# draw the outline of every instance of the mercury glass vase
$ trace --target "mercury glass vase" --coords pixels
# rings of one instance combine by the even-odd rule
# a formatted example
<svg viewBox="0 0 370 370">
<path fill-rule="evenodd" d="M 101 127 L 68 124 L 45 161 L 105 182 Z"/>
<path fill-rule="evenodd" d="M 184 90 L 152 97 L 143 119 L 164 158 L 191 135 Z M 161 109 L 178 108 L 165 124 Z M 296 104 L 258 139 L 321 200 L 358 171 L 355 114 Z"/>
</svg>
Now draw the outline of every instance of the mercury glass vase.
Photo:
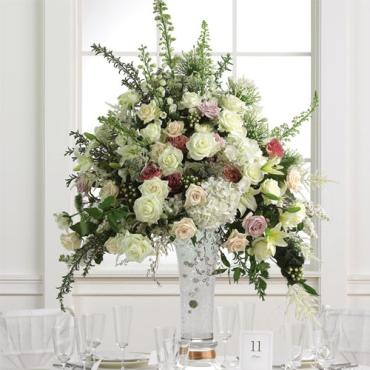
<svg viewBox="0 0 370 370">
<path fill-rule="evenodd" d="M 217 344 L 214 339 L 213 330 L 213 321 L 215 278 L 213 274 L 214 270 L 215 272 L 218 253 L 218 246 L 220 242 L 217 233 L 209 231 L 201 231 L 196 235 L 196 239 L 184 241 L 176 240 L 175 245 L 178 262 L 181 303 L 181 340 L 180 357 L 185 369 L 197 367 L 216 369 L 215 359 L 216 355 L 215 348 Z"/>
</svg>

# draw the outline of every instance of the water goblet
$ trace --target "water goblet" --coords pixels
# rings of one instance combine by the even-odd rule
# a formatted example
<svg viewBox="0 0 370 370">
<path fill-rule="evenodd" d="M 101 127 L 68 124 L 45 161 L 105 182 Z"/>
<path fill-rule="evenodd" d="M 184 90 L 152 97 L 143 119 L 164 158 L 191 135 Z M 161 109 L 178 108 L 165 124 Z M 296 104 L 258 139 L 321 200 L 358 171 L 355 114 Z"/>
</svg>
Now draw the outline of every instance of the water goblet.
<svg viewBox="0 0 370 370">
<path fill-rule="evenodd" d="M 63 370 L 66 368 L 66 364 L 71 358 L 73 351 L 74 345 L 75 329 L 72 320 L 66 320 L 66 322 L 57 326 L 53 328 L 52 335 L 53 344 L 54 348 L 54 352 L 58 360 L 61 364 Z"/>
<path fill-rule="evenodd" d="M 94 313 L 85 315 L 87 336 L 87 344 L 91 349 L 91 354 L 93 361 L 95 361 L 96 355 L 96 350 L 101 343 L 103 338 L 105 326 L 105 322 L 106 316 L 102 313 Z"/>
<path fill-rule="evenodd" d="M 75 327 L 75 339 L 77 352 L 81 362 L 82 362 L 83 370 L 86 370 L 86 364 L 88 360 L 92 353 L 92 349 L 91 344 L 89 340 L 88 323 L 87 315 L 82 315 L 79 317 L 75 317 L 74 321 Z"/>
<path fill-rule="evenodd" d="M 227 351 L 227 344 L 229 340 L 232 336 L 235 323 L 237 309 L 236 306 L 217 306 L 216 309 L 216 319 L 218 330 L 218 334 L 223 344 L 223 361 L 221 365 L 222 368 L 228 368 Z"/>
<path fill-rule="evenodd" d="M 132 318 L 132 306 L 113 306 L 114 327 L 115 337 L 116 343 L 122 353 L 121 362 L 121 370 L 124 370 L 125 351 L 128 345 L 129 338 Z"/>
<path fill-rule="evenodd" d="M 175 369 L 177 360 L 177 346 L 178 344 L 176 327 L 166 326 L 164 327 L 157 327 L 154 329 L 155 333 L 155 337 L 156 349 L 158 365 L 160 370 L 170 370 Z"/>
<path fill-rule="evenodd" d="M 287 361 L 285 365 L 285 369 L 297 369 L 301 366 L 301 362 L 303 357 L 303 353 L 305 341 L 305 335 L 306 333 L 304 324 L 299 322 L 292 323 L 285 323 L 285 338 L 288 349 L 287 354 Z"/>
</svg>

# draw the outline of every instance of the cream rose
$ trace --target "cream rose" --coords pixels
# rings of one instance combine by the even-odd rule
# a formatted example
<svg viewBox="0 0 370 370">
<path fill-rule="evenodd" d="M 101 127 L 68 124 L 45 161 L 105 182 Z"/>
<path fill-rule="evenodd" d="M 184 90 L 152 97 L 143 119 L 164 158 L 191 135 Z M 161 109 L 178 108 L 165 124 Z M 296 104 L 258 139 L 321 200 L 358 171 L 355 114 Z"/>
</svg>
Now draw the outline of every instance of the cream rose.
<svg viewBox="0 0 370 370">
<path fill-rule="evenodd" d="M 187 143 L 186 146 L 188 150 L 190 158 L 197 160 L 201 160 L 205 158 L 213 156 L 220 148 L 220 147 L 213 133 L 201 132 L 197 132 L 192 135 L 190 139 Z"/>
<path fill-rule="evenodd" d="M 187 190 L 185 196 L 186 196 L 186 200 L 184 206 L 187 207 L 191 207 L 204 204 L 206 201 L 207 196 L 205 191 L 202 187 L 197 185 L 191 184 Z"/>
<path fill-rule="evenodd" d="M 183 133 L 184 129 L 184 122 L 182 121 L 172 121 L 168 123 L 166 129 L 165 128 L 165 133 L 170 137 L 175 137 L 179 136 Z"/>
<path fill-rule="evenodd" d="M 183 96 L 181 103 L 181 105 L 185 108 L 189 109 L 197 107 L 201 102 L 201 98 L 197 93 L 193 92 L 186 92 Z"/>
<path fill-rule="evenodd" d="M 231 132 L 229 133 L 242 132 L 243 130 L 243 121 L 240 115 L 239 114 L 232 111 L 227 110 L 223 110 L 220 115 L 218 121 L 219 130 L 222 132 Z"/>
<path fill-rule="evenodd" d="M 157 222 L 160 218 L 162 214 L 163 208 L 162 210 L 163 204 L 162 200 L 153 195 L 144 195 L 134 201 L 134 211 L 137 221 L 144 222 L 149 224 L 153 224 Z"/>
<path fill-rule="evenodd" d="M 104 245 L 108 252 L 112 254 L 120 255 L 124 253 L 124 247 L 123 243 L 124 239 L 124 235 L 122 234 L 117 234 L 116 236 L 112 237 L 111 237 L 106 241 Z"/>
<path fill-rule="evenodd" d="M 164 175 L 169 175 L 177 171 L 181 165 L 183 159 L 183 155 L 182 151 L 176 148 L 171 145 L 168 145 L 159 156 L 158 161 L 158 163 L 163 172 Z"/>
<path fill-rule="evenodd" d="M 64 248 L 70 251 L 73 251 L 79 249 L 81 245 L 81 239 L 79 235 L 75 232 L 73 232 L 71 233 L 63 234 L 60 236 L 60 240 Z"/>
<path fill-rule="evenodd" d="M 106 198 L 111 196 L 116 197 L 119 193 L 119 189 L 117 185 L 111 180 L 109 180 L 104 182 L 103 186 L 100 191 L 100 196 L 102 200 Z"/>
<path fill-rule="evenodd" d="M 256 239 L 252 242 L 252 246 L 251 253 L 255 256 L 258 261 L 263 261 L 275 255 L 276 249 L 277 248 L 273 245 L 269 244 L 265 238 L 261 237 Z"/>
<path fill-rule="evenodd" d="M 224 109 L 235 112 L 242 112 L 245 108 L 245 103 L 235 96 L 233 95 L 227 95 L 221 99 L 221 105 Z"/>
<path fill-rule="evenodd" d="M 143 138 L 147 140 L 150 143 L 154 143 L 158 141 L 159 141 L 161 134 L 161 127 L 160 123 L 151 123 L 141 130 L 140 131 L 141 134 Z"/>
<path fill-rule="evenodd" d="M 266 179 L 262 184 L 260 189 L 261 191 L 265 196 L 265 203 L 270 204 L 275 204 L 279 201 L 276 199 L 272 199 L 272 197 L 280 198 L 281 196 L 281 190 L 279 186 L 277 181 L 273 179 Z"/>
<path fill-rule="evenodd" d="M 148 104 L 143 104 L 140 108 L 137 114 L 138 117 L 146 124 L 154 120 L 159 118 L 160 113 L 160 109 L 158 108 L 154 102 L 152 102 Z"/>
<path fill-rule="evenodd" d="M 286 211 L 281 214 L 280 217 L 280 222 L 284 228 L 285 229 L 295 227 L 299 224 L 305 219 L 306 215 L 306 210 L 304 204 L 299 202 L 297 202 L 290 205 L 289 208 L 290 211 Z"/>
<path fill-rule="evenodd" d="M 177 222 L 174 222 L 172 229 L 172 233 L 176 236 L 176 239 L 185 240 L 187 240 L 191 238 L 196 234 L 197 230 L 196 226 L 191 218 L 184 218 Z"/>
<path fill-rule="evenodd" d="M 132 234 L 127 232 L 123 240 L 123 250 L 126 256 L 128 261 L 141 263 L 148 256 L 153 254 L 153 250 L 152 245 L 150 241 L 147 237 L 140 234 Z"/>
<path fill-rule="evenodd" d="M 299 169 L 295 166 L 291 166 L 288 170 L 286 181 L 286 182 L 288 189 L 294 192 L 298 190 L 300 186 L 301 182 L 301 173 Z"/>
<path fill-rule="evenodd" d="M 118 98 L 119 103 L 122 108 L 126 109 L 134 107 L 140 100 L 140 96 L 134 91 L 130 90 L 120 95 Z"/>
<path fill-rule="evenodd" d="M 149 154 L 151 160 L 155 162 L 158 162 L 159 157 L 162 153 L 167 147 L 167 145 L 163 143 L 157 142 L 151 146 L 151 150 Z"/>
<path fill-rule="evenodd" d="M 72 220 L 70 216 L 65 212 L 61 212 L 63 213 L 55 214 L 54 213 L 54 217 L 55 221 L 60 229 L 63 230 L 67 230 L 72 224 Z"/>
<path fill-rule="evenodd" d="M 164 199 L 168 196 L 170 190 L 168 185 L 168 181 L 161 180 L 159 177 L 154 177 L 154 178 L 147 180 L 144 181 L 142 185 L 139 186 L 139 190 L 141 191 L 142 195 L 151 195 L 155 196 L 159 199 L 165 200 Z"/>
<path fill-rule="evenodd" d="M 263 172 L 261 168 L 261 164 L 258 162 L 255 162 L 248 164 L 245 169 L 245 174 L 250 180 L 252 184 L 256 185 L 262 181 L 264 177 L 264 176 Z"/>
<path fill-rule="evenodd" d="M 245 234 L 241 233 L 236 230 L 233 230 L 230 235 L 228 239 L 224 244 L 224 247 L 227 248 L 230 253 L 233 252 L 245 251 L 245 249 L 249 242 L 248 241 Z"/>
</svg>

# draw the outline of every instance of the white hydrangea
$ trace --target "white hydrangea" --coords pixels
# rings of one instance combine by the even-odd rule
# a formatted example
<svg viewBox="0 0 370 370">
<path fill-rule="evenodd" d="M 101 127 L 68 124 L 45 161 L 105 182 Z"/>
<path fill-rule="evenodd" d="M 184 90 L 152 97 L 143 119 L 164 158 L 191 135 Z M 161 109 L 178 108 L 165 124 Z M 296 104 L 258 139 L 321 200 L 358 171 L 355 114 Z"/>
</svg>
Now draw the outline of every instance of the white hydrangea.
<svg viewBox="0 0 370 370">
<path fill-rule="evenodd" d="M 215 229 L 227 223 L 230 223 L 234 221 L 237 210 L 240 203 L 240 198 L 242 193 L 238 186 L 232 182 L 228 182 L 222 179 L 216 179 L 212 177 L 200 185 L 207 192 L 207 198 L 205 203 L 201 205 L 192 207 L 187 210 L 188 215 L 192 218 L 199 229 Z"/>
</svg>

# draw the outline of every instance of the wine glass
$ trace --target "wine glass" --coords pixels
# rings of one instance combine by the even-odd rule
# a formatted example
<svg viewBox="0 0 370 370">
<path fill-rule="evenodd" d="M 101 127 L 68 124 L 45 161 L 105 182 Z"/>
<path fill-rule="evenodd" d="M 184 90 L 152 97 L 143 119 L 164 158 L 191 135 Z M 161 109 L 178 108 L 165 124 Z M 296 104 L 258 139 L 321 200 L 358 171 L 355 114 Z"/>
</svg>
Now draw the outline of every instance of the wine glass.
<svg viewBox="0 0 370 370">
<path fill-rule="evenodd" d="M 175 327 L 166 326 L 164 327 L 157 327 L 154 329 L 155 333 L 155 338 L 157 358 L 159 367 L 160 370 L 166 369 L 171 370 L 175 368 L 177 359 L 177 343 L 178 345 L 177 336 L 177 332 Z"/>
<path fill-rule="evenodd" d="M 83 370 L 86 370 L 86 363 L 88 359 L 92 352 L 92 348 L 89 339 L 88 326 L 88 322 L 87 315 L 82 315 L 79 317 L 75 317 L 74 324 L 75 322 L 75 336 L 76 346 L 78 354 L 83 366 Z"/>
<path fill-rule="evenodd" d="M 221 341 L 223 342 L 223 362 L 221 365 L 222 368 L 228 368 L 227 353 L 227 344 L 232 335 L 235 323 L 236 313 L 237 311 L 236 306 L 217 306 L 216 309 L 216 320 L 218 329 L 218 333 Z"/>
<path fill-rule="evenodd" d="M 55 355 L 62 365 L 62 369 L 65 369 L 67 363 L 70 359 L 72 355 L 74 346 L 74 341 L 75 329 L 72 320 L 69 319 L 57 326 L 53 328 L 52 335 L 54 350 Z"/>
<path fill-rule="evenodd" d="M 303 353 L 305 341 L 305 327 L 304 323 L 298 322 L 291 323 L 286 323 L 284 328 L 286 344 L 288 349 L 287 354 L 287 359 L 284 369 L 297 369 L 301 366 L 301 362 L 303 357 Z"/>
<path fill-rule="evenodd" d="M 128 345 L 131 324 L 132 318 L 132 306 L 113 306 L 114 325 L 115 337 L 116 343 L 122 353 L 121 366 L 121 370 L 124 370 L 125 351 Z"/>
<path fill-rule="evenodd" d="M 91 348 L 91 353 L 93 361 L 95 360 L 97 347 L 101 344 L 104 333 L 106 316 L 102 313 L 94 313 L 92 314 L 88 314 L 84 315 L 86 321 L 87 343 L 88 347 Z"/>
</svg>

